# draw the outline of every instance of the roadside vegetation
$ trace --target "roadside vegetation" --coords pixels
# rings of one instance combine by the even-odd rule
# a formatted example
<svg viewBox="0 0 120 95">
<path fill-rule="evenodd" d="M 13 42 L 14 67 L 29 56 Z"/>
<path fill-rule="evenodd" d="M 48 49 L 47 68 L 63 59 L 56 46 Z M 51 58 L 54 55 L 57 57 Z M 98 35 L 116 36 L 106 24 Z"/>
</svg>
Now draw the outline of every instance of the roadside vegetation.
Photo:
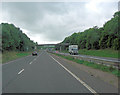
<svg viewBox="0 0 120 95">
<path fill-rule="evenodd" d="M 5 63 L 16 59 L 19 58 L 26 56 L 31 54 L 31 51 L 35 50 L 36 45 L 38 44 L 36 43 L 29 38 L 25 33 L 23 33 L 21 29 L 17 27 L 13 24 L 3 23 L 2 24 L 1 22 L 0 27 L 2 27 L 2 33 L 0 31 L 0 34 L 2 34 L 2 37 L 0 35 L 0 42 L 2 42 L 2 48 L 0 45 L 0 50 L 2 53 L 2 63 Z"/>
<path fill-rule="evenodd" d="M 77 32 L 78 33 L 73 33 L 72 35 L 65 38 L 61 43 L 61 44 L 68 43 L 71 45 L 78 45 L 78 47 L 80 50 L 83 49 L 92 50 L 110 49 L 113 50 L 120 50 L 120 33 L 119 35 L 120 31 L 120 26 L 119 22 L 120 24 L 119 18 L 120 20 L 120 11 L 116 12 L 113 16 L 113 18 L 112 18 L 103 25 L 103 27 L 94 26 L 90 28 L 83 31 Z M 69 48 L 64 46 L 62 48 L 63 50 L 67 50 Z M 56 49 L 60 50 L 59 46 L 56 46 Z M 106 55 L 108 53 L 106 53 L 107 51 L 105 50 L 106 51 L 104 51 Z M 98 55 L 100 54 L 100 56 L 105 56 L 103 55 L 101 55 L 99 52 Z M 90 53 L 88 54 L 94 53 L 93 51 Z M 82 52 L 80 51 L 79 51 L 80 53 Z"/>
<path fill-rule="evenodd" d="M 83 49 L 79 49 L 78 53 L 79 51 L 79 54 L 84 55 L 96 56 L 101 57 L 105 57 L 116 58 L 120 58 L 120 52 L 119 54 L 120 51 L 111 49 L 102 49 L 96 50 L 90 49 L 92 50 Z M 60 52 L 66 53 L 70 53 L 69 52 L 68 50 L 64 50 Z"/>
<path fill-rule="evenodd" d="M 79 53 L 79 54 L 95 56 L 103 57 L 120 58 L 120 53 L 118 53 L 120 50 L 120 26 L 119 22 L 120 24 L 119 18 L 120 20 L 120 11 L 119 11 L 115 13 L 114 13 L 113 17 L 103 25 L 103 27 L 94 26 L 90 28 L 83 31 L 80 31 L 76 33 L 74 33 L 70 36 L 66 37 L 60 44 L 62 44 L 68 43 L 70 45 L 78 45 Z M 63 53 L 68 53 L 68 46 L 59 46 L 59 43 L 57 46 L 56 44 L 56 50 L 60 50 L 61 49 Z"/>
<path fill-rule="evenodd" d="M 2 56 L 2 64 L 3 64 L 10 61 L 23 57 L 30 55 L 32 52 L 23 52 L 9 51 L 10 52 L 7 51 L 3 53 Z"/>
<path fill-rule="evenodd" d="M 17 27 L 13 24 L 3 23 L 2 24 L 1 22 L 0 27 L 2 27 L 2 48 L 0 48 L 1 49 L 3 50 L 0 50 L 4 52 L 5 51 L 30 51 L 34 49 L 35 45 L 37 45 L 37 43 L 36 43 L 31 40 L 30 39 L 25 33 L 23 33 L 21 29 Z"/>
<path fill-rule="evenodd" d="M 120 58 L 120 55 L 117 50 L 107 49 L 94 50 L 80 49 L 79 52 L 79 54 L 88 55 L 96 56 L 103 57 L 107 57 L 116 58 Z"/>
<path fill-rule="evenodd" d="M 75 59 L 74 57 L 61 55 L 60 54 L 52 53 L 54 54 L 61 57 L 71 61 L 76 62 L 76 63 L 85 65 L 93 68 L 96 69 L 102 70 L 102 71 L 111 73 L 119 77 L 120 77 L 120 70 L 117 69 L 112 67 L 112 66 L 109 67 L 101 64 L 97 64 L 93 62 L 84 61 L 84 60 Z"/>
</svg>

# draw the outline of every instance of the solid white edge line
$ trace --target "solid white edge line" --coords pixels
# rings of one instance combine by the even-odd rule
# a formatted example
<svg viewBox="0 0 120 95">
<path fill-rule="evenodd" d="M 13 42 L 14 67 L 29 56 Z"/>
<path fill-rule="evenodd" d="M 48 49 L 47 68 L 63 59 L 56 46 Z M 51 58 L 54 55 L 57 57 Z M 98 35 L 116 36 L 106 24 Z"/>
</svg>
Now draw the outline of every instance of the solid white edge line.
<svg viewBox="0 0 120 95">
<path fill-rule="evenodd" d="M 18 74 L 21 74 L 24 70 L 23 68 Z"/>
<path fill-rule="evenodd" d="M 20 58 L 10 61 L 6 63 L 3 63 L 2 66 L 6 65 L 19 60 L 22 60 L 23 58 L 31 56 L 32 55 L 30 55 Z"/>
<path fill-rule="evenodd" d="M 84 82 L 74 74 L 64 66 L 59 62 L 50 55 L 49 56 L 53 59 L 61 66 L 69 73 L 82 84 L 92 93 L 96 95 L 100 95 L 98 94 L 96 94 L 98 93 L 94 90 Z"/>
</svg>

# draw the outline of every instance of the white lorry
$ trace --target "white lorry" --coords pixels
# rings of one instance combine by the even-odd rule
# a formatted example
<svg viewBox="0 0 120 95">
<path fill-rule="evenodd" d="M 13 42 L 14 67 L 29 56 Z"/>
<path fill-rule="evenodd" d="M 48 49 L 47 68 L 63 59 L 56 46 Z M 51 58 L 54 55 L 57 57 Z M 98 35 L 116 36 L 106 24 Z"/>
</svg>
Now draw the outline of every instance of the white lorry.
<svg viewBox="0 0 120 95">
<path fill-rule="evenodd" d="M 77 54 L 78 54 L 78 45 L 70 45 L 69 48 L 69 53 L 74 55 Z"/>
</svg>

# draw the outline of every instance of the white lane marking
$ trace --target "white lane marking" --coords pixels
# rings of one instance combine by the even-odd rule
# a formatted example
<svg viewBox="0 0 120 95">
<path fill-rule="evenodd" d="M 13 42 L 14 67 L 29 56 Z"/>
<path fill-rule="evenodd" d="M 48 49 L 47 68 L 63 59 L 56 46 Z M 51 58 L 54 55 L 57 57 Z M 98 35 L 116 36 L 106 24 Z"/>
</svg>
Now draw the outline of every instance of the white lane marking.
<svg viewBox="0 0 120 95">
<path fill-rule="evenodd" d="M 18 74 L 21 74 L 24 70 L 23 68 Z"/>
<path fill-rule="evenodd" d="M 82 84 L 92 93 L 96 95 L 98 95 L 96 91 L 94 90 L 84 82 L 74 74 L 64 66 L 59 62 L 50 55 L 49 56 L 53 59 L 61 66 L 69 73 Z"/>
<path fill-rule="evenodd" d="M 36 58 L 32 60 L 29 64 L 32 64 L 33 62 L 34 61 L 40 56 L 41 56 L 43 52 L 41 52 L 39 56 L 36 57 Z"/>
<path fill-rule="evenodd" d="M 32 64 L 32 62 L 28 63 L 31 64 Z"/>
</svg>

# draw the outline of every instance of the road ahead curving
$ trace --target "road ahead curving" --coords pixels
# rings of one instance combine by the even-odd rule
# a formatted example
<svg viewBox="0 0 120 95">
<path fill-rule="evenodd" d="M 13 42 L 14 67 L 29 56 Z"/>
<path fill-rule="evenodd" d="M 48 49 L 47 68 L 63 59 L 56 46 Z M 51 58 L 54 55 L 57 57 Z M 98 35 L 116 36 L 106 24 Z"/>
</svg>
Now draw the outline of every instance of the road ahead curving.
<svg viewBox="0 0 120 95">
<path fill-rule="evenodd" d="M 57 57 L 54 56 L 50 54 L 45 51 L 41 51 L 38 55 L 39 56 L 31 56 L 31 55 L 11 62 L 2 66 L 3 72 L 3 78 L 2 76 L 3 82 L 3 93 L 118 93 L 118 89 L 115 87 L 103 81 L 92 76 L 87 73 L 82 71 L 75 67 L 71 66 L 71 64 L 66 63 L 64 60 L 60 59 L 58 61 Z"/>
</svg>

